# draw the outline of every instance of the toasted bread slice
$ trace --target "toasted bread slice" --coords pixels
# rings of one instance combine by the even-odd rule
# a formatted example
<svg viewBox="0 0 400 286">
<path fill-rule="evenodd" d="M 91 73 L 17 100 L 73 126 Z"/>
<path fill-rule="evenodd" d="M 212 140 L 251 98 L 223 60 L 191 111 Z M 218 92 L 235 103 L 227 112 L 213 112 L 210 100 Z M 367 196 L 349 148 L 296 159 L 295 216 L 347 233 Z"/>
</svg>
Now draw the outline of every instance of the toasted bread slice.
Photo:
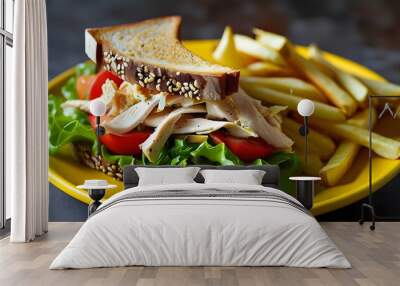
<svg viewBox="0 0 400 286">
<path fill-rule="evenodd" d="M 177 16 L 171 16 L 152 19 L 132 24 L 101 28 L 87 29 L 85 33 L 85 49 L 89 58 L 97 63 L 98 67 L 112 71 L 126 81 L 139 84 L 144 87 L 156 91 L 164 91 L 178 95 L 199 99 L 218 100 L 237 91 L 239 84 L 239 71 L 210 63 L 193 54 L 183 46 L 179 38 L 181 18 Z"/>
</svg>

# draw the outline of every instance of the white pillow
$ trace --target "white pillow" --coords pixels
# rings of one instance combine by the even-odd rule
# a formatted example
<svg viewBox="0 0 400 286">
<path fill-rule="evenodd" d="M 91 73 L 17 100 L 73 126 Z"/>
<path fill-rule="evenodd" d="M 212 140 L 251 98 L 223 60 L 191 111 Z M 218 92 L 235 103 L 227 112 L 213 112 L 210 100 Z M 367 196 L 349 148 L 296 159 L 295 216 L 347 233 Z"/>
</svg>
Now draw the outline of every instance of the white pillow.
<svg viewBox="0 0 400 286">
<path fill-rule="evenodd" d="M 149 168 L 139 167 L 134 169 L 138 175 L 139 179 L 138 185 L 141 186 L 155 185 L 174 184 L 195 183 L 194 179 L 198 173 L 200 169 L 199 167 L 170 168 Z"/>
<path fill-rule="evenodd" d="M 227 183 L 241 184 L 260 185 L 262 184 L 262 180 L 266 172 L 262 170 L 222 170 L 206 169 L 199 172 L 204 176 L 205 184 L 214 183 Z"/>
</svg>

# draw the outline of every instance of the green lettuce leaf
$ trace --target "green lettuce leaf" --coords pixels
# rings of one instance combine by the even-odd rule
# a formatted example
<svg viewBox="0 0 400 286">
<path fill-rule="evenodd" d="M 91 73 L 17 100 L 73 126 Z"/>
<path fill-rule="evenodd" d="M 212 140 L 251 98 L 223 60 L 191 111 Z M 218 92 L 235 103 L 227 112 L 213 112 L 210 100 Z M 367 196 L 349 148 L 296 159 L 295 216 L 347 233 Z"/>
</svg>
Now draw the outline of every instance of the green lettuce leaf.
<svg viewBox="0 0 400 286">
<path fill-rule="evenodd" d="M 72 77 L 67 80 L 66 84 L 61 87 L 61 93 L 63 97 L 67 100 L 71 100 L 78 99 L 76 88 L 76 77 Z"/>
<path fill-rule="evenodd" d="M 96 73 L 96 66 L 94 63 L 90 62 L 79 63 L 75 68 L 75 73 L 77 78 L 78 77 L 82 75 L 92 75 Z"/>
<path fill-rule="evenodd" d="M 96 70 L 96 67 L 94 63 L 89 62 L 85 62 L 85 63 L 78 64 L 75 68 L 75 75 L 68 79 L 66 83 L 61 88 L 61 93 L 66 100 L 69 100 L 78 99 L 78 97 L 76 87 L 76 82 L 78 77 L 82 75 L 91 75 L 95 74 Z"/>
<path fill-rule="evenodd" d="M 284 191 L 289 194 L 294 195 L 295 193 L 295 186 L 294 182 L 290 181 L 289 177 L 296 175 L 300 172 L 300 162 L 297 154 L 288 152 L 278 152 L 271 155 L 265 159 L 265 162 L 272 165 L 279 165 L 280 169 L 280 183 L 279 185 L 280 189 Z"/>
<path fill-rule="evenodd" d="M 60 96 L 49 95 L 48 104 L 49 124 L 48 128 L 49 148 L 49 153 L 52 155 L 56 154 L 63 146 L 69 143 L 79 141 L 87 141 L 93 144 L 96 140 L 96 136 L 90 125 L 88 124 L 87 115 L 83 114 L 78 110 L 72 111 L 66 114 L 61 107 L 63 100 Z"/>
<path fill-rule="evenodd" d="M 241 165 L 243 164 L 239 158 L 233 154 L 231 152 L 223 143 L 213 146 L 206 141 L 198 146 L 195 150 L 190 153 L 192 161 L 197 164 L 197 163 L 201 163 L 201 158 L 205 158 L 213 163 L 217 163 L 221 165 Z"/>
<path fill-rule="evenodd" d="M 110 163 L 114 163 L 119 166 L 122 167 L 129 165 L 136 164 L 140 164 L 139 160 L 131 156 L 127 155 L 116 155 L 109 153 L 105 146 L 102 146 L 101 150 L 102 152 L 103 157 L 106 161 Z"/>
<path fill-rule="evenodd" d="M 264 165 L 268 165 L 270 164 L 265 161 L 266 160 L 260 159 L 255 159 L 257 160 L 253 161 L 251 165 L 255 165 L 259 166 Z"/>
<path fill-rule="evenodd" d="M 85 141 L 93 143 L 96 141 L 96 136 L 94 132 L 90 126 L 84 125 L 77 120 L 73 120 L 66 123 L 66 120 L 61 117 L 57 117 L 51 124 L 49 132 L 49 150 L 51 155 L 55 154 L 65 145 L 72 142 Z"/>
<path fill-rule="evenodd" d="M 174 140 L 174 144 L 170 149 L 170 156 L 172 159 L 170 164 L 173 165 L 186 166 L 190 164 L 191 152 L 195 150 L 199 145 L 199 144 L 192 143 L 188 143 L 188 142 L 182 139 L 176 139 Z"/>
</svg>

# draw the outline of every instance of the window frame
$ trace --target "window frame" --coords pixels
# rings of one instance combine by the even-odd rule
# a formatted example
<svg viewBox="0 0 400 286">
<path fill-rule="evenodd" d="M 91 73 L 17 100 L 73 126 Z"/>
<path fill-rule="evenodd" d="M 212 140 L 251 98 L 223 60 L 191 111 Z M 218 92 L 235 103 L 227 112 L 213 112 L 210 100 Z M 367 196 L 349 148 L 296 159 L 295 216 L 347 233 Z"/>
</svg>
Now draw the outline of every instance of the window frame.
<svg viewBox="0 0 400 286">
<path fill-rule="evenodd" d="M 6 46 L 13 47 L 13 34 L 6 30 L 6 1 L 10 1 L 13 6 L 12 13 L 14 13 L 15 1 L 13 0 L 0 0 L 0 64 L 0 132 L 0 225 L 1 233 L 8 230 L 10 224 L 6 222 L 6 200 L 5 177 L 5 119 L 5 102 L 6 84 L 5 80 L 6 70 Z M 11 15 L 12 19 L 15 15 Z"/>
</svg>

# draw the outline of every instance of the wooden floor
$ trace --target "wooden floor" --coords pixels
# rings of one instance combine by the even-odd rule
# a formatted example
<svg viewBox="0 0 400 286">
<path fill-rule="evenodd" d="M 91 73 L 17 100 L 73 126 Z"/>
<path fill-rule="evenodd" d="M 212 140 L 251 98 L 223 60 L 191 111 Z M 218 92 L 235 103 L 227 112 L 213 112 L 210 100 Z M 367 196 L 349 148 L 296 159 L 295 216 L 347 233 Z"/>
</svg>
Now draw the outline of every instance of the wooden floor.
<svg viewBox="0 0 400 286">
<path fill-rule="evenodd" d="M 378 223 L 376 231 L 372 232 L 368 229 L 368 225 L 360 226 L 356 223 L 334 222 L 336 223 L 322 223 L 324 228 L 351 262 L 354 268 L 348 270 L 322 269 L 307 269 L 280 267 L 135 267 L 100 269 L 76 270 L 48 270 L 49 264 L 79 229 L 82 223 L 50 223 L 50 229 L 47 235 L 29 244 L 10 244 L 7 238 L 0 241 L 0 286 L 35 285 L 69 286 L 106 285 L 133 285 L 142 286 L 165 285 L 169 286 L 190 285 L 224 285 L 228 286 L 241 285 L 245 286 L 278 285 L 347 285 L 380 285 L 385 286 L 400 285 L 400 223 L 390 222 Z"/>
</svg>

